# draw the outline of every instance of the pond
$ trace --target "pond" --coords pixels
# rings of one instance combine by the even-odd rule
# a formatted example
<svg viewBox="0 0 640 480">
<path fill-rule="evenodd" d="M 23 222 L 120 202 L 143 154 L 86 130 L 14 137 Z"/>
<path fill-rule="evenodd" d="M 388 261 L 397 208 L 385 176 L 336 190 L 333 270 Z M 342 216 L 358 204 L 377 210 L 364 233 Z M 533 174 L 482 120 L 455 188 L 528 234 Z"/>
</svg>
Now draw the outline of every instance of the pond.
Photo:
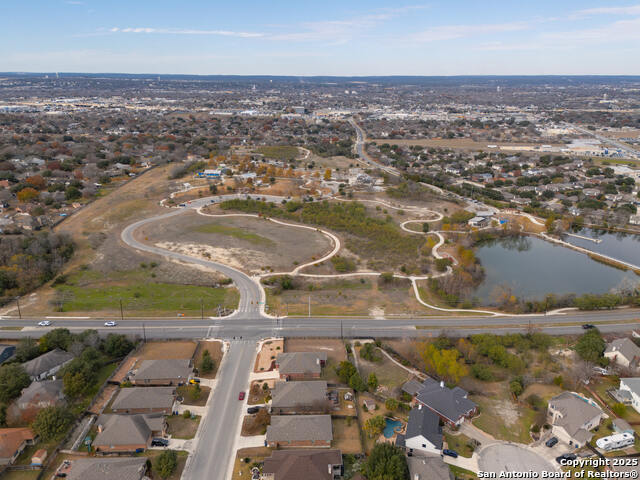
<svg viewBox="0 0 640 480">
<path fill-rule="evenodd" d="M 389 418 L 385 418 L 385 427 L 383 431 L 383 434 L 385 438 L 390 438 L 394 436 L 396 429 L 400 428 L 402 424 L 402 422 L 401 421 L 395 420 Z"/>
<path fill-rule="evenodd" d="M 563 238 L 566 242 L 600 253 L 640 266 L 640 235 L 629 234 L 620 232 L 612 232 L 600 230 L 588 229 L 583 229 L 569 232 L 585 237 L 600 240 L 600 244 L 592 241 L 565 235 Z"/>
<path fill-rule="evenodd" d="M 562 246 L 556 245 L 536 237 L 524 236 L 514 236 L 483 242 L 475 252 L 485 271 L 485 278 L 473 294 L 485 305 L 494 304 L 500 289 L 509 288 L 516 297 L 527 299 L 540 299 L 549 293 L 560 295 L 574 293 L 579 295 L 587 293 L 605 293 L 617 287 L 640 283 L 640 277 L 629 271 L 624 271 L 595 261 L 583 254 Z"/>
</svg>

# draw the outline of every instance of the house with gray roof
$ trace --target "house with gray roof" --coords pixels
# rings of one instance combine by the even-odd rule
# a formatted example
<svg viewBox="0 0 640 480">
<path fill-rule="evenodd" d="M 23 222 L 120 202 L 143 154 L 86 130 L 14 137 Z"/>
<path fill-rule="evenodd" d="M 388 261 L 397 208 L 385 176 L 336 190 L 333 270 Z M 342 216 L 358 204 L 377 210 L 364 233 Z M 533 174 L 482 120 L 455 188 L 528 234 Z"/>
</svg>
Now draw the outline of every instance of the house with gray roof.
<svg viewBox="0 0 640 480">
<path fill-rule="evenodd" d="M 262 480 L 336 480 L 342 478 L 342 455 L 340 450 L 308 450 L 285 450 L 273 451 L 271 457 L 265 458 L 262 473 Z"/>
<path fill-rule="evenodd" d="M 278 381 L 275 385 L 272 391 L 272 396 L 271 413 L 277 415 L 303 413 L 314 414 L 327 413 L 328 410 L 327 381 L 296 381 L 292 382 Z"/>
<path fill-rule="evenodd" d="M 396 445 L 407 449 L 410 451 L 418 451 L 428 453 L 439 454 L 442 449 L 442 441 L 443 437 L 440 422 L 440 418 L 436 413 L 418 403 L 418 406 L 413 408 L 410 412 L 405 434 L 398 434 L 396 437 Z"/>
<path fill-rule="evenodd" d="M 175 387 L 152 387 L 148 388 L 138 387 L 120 389 L 111 407 L 113 413 L 130 414 L 161 413 L 168 415 L 172 413 L 176 395 Z"/>
<path fill-rule="evenodd" d="M 602 419 L 608 417 L 597 404 L 596 402 L 591 399 L 582 396 L 574 392 L 565 391 L 549 400 L 548 409 L 549 422 L 552 426 L 552 432 L 558 439 L 578 448 L 583 446 L 590 441 L 593 435 L 590 431 L 599 425 Z"/>
<path fill-rule="evenodd" d="M 158 360 L 143 360 L 131 377 L 131 381 L 134 385 L 143 386 L 158 386 L 181 385 L 186 383 L 191 375 L 193 370 L 189 359 L 162 359 Z"/>
<path fill-rule="evenodd" d="M 628 402 L 623 402 L 630 405 L 637 411 L 640 413 L 640 378 L 621 378 L 620 381 L 619 389 L 616 393 L 623 394 L 628 400 Z"/>
<path fill-rule="evenodd" d="M 285 380 L 299 380 L 319 378 L 321 376 L 322 370 L 327 360 L 327 356 L 326 352 L 293 352 L 291 353 L 281 353 L 277 356 L 276 363 L 276 367 L 279 371 L 280 379 Z"/>
<path fill-rule="evenodd" d="M 166 429 L 166 423 L 163 414 L 143 415 L 129 415 L 107 414 L 99 417 L 96 423 L 98 429 L 98 433 L 93 442 L 96 452 L 108 453 L 123 452 L 133 452 L 144 451 L 150 444 L 152 437 L 165 435 Z"/>
<path fill-rule="evenodd" d="M 625 338 L 616 339 L 609 343 L 605 349 L 604 356 L 609 359 L 611 363 L 634 370 L 638 369 L 640 362 L 640 348 L 629 338 L 625 337 Z"/>
<path fill-rule="evenodd" d="M 410 478 L 413 480 L 453 480 L 455 477 L 447 464 L 446 464 L 441 456 L 413 456 L 407 458 L 408 468 L 409 466 Z"/>
<path fill-rule="evenodd" d="M 13 423 L 29 423 L 34 420 L 38 412 L 44 408 L 58 405 L 65 402 L 65 396 L 63 392 L 63 382 L 60 378 L 56 380 L 48 380 L 37 382 L 33 382 L 27 387 L 23 389 L 20 396 L 11 404 L 7 410 L 7 417 Z"/>
<path fill-rule="evenodd" d="M 415 396 L 419 392 L 422 387 L 422 383 L 416 379 L 410 379 L 401 387 L 402 391 L 412 396 Z"/>
<path fill-rule="evenodd" d="M 271 424 L 267 427 L 266 438 L 267 445 L 272 448 L 285 447 L 316 447 L 329 448 L 333 439 L 331 415 L 286 415 L 284 416 L 271 416 Z"/>
<path fill-rule="evenodd" d="M 33 359 L 22 364 L 25 370 L 33 381 L 39 381 L 54 375 L 74 358 L 72 354 L 60 349 L 54 349 Z"/>
<path fill-rule="evenodd" d="M 146 472 L 146 457 L 125 457 L 123 458 L 85 458 L 72 460 L 68 462 L 63 463 L 56 473 L 59 474 L 65 474 L 67 480 L 110 480 L 114 479 L 123 480 L 143 480 Z"/>
<path fill-rule="evenodd" d="M 434 412 L 446 423 L 452 426 L 457 426 L 477 414 L 478 408 L 475 403 L 467 398 L 468 394 L 465 390 L 457 386 L 452 389 L 445 386 L 443 382 L 438 382 L 431 378 L 426 378 L 416 396 L 416 403 L 421 404 Z"/>
</svg>

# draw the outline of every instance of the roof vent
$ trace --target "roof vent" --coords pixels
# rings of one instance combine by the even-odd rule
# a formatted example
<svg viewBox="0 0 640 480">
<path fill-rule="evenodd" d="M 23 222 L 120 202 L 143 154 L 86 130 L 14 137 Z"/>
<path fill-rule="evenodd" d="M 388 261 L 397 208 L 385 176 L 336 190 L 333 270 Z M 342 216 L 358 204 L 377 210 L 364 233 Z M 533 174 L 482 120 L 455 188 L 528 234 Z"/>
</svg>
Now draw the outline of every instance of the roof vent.
<svg viewBox="0 0 640 480">
<path fill-rule="evenodd" d="M 443 388 L 445 387 L 445 385 L 444 381 L 441 381 L 440 383 L 440 387 Z"/>
</svg>

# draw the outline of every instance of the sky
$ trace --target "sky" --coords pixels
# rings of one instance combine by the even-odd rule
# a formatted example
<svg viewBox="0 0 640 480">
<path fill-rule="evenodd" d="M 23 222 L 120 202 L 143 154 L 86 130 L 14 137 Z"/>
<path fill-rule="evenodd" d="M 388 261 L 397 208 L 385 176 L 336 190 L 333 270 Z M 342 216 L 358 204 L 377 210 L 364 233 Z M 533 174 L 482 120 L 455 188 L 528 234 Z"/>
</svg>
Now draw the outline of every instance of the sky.
<svg viewBox="0 0 640 480">
<path fill-rule="evenodd" d="M 274 75 L 586 75 L 640 75 L 640 1 L 544 0 L 434 0 L 418 1 L 342 0 L 303 1 L 275 0 L 179 0 L 0 0 L 0 72 L 51 72 Z"/>
</svg>

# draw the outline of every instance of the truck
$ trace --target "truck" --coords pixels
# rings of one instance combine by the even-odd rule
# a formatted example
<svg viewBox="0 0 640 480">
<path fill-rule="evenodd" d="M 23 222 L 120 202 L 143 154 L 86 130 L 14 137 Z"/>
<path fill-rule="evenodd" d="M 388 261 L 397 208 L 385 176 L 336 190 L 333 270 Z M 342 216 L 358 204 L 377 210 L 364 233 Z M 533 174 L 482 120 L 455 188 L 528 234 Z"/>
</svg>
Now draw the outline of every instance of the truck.
<svg viewBox="0 0 640 480">
<path fill-rule="evenodd" d="M 633 434 L 626 432 L 627 433 L 616 434 L 598 439 L 596 442 L 597 447 L 606 451 L 609 451 L 624 448 L 633 445 L 635 441 Z"/>
</svg>

